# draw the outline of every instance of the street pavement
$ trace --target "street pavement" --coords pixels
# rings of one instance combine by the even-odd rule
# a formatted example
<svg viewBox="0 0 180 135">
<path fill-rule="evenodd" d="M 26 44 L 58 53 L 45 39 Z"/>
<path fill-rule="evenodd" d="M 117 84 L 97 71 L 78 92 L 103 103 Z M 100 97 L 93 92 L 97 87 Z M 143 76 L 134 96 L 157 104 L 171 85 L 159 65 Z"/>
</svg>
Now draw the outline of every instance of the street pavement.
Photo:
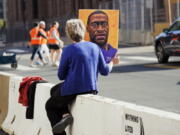
<svg viewBox="0 0 180 135">
<path fill-rule="evenodd" d="M 180 79 L 179 71 L 180 67 L 180 57 L 176 57 L 170 58 L 170 62 L 167 64 L 158 64 L 154 52 L 153 46 L 146 46 L 144 47 L 137 47 L 119 48 L 118 52 L 120 55 L 120 64 L 114 67 L 112 71 L 109 76 L 104 77 L 99 75 L 99 95 L 107 97 L 140 105 L 161 109 L 167 111 L 178 113 L 180 114 L 180 83 L 179 85 Z M 43 66 L 39 66 L 36 68 L 32 68 L 28 66 L 30 54 L 23 54 L 17 55 L 18 63 L 18 68 L 15 70 L 10 68 L 10 64 L 4 65 L 0 65 L 0 71 L 2 71 L 14 74 L 21 76 L 33 76 L 38 75 L 43 77 L 51 83 L 55 84 L 59 82 L 57 75 L 57 67 L 53 67 L 50 65 Z"/>
</svg>

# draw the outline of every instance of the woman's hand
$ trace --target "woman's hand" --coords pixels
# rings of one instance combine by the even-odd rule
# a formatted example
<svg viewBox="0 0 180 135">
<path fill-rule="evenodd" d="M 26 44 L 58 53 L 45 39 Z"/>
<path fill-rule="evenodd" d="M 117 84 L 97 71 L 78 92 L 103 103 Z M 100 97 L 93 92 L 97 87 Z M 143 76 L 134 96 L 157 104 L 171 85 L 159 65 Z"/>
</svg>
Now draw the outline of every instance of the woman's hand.
<svg viewBox="0 0 180 135">
<path fill-rule="evenodd" d="M 114 58 L 113 57 L 112 61 L 114 65 L 120 64 L 120 55 L 118 54 L 116 54 Z"/>
</svg>

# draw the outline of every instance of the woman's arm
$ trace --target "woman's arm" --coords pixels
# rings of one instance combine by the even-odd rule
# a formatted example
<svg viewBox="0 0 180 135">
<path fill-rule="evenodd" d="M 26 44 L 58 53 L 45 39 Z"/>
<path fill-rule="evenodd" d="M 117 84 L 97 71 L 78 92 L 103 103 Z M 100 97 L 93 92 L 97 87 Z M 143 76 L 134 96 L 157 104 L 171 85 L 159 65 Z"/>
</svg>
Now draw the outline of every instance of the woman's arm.
<svg viewBox="0 0 180 135">
<path fill-rule="evenodd" d="M 98 66 L 100 74 L 103 75 L 108 75 L 110 71 L 111 71 L 113 66 L 113 62 L 111 62 L 108 64 L 106 64 L 104 57 L 100 49 L 99 56 L 99 68 Z"/>
</svg>

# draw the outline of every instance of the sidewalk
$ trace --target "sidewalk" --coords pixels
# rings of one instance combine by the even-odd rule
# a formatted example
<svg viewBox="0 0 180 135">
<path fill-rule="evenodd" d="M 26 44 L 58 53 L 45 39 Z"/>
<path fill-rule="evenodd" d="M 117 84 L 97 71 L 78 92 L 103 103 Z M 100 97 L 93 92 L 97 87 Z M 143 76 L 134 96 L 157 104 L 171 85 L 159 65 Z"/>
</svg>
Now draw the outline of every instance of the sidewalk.
<svg viewBox="0 0 180 135">
<path fill-rule="evenodd" d="M 154 52 L 154 46 L 135 46 L 131 47 L 128 47 L 118 48 L 118 53 L 121 54 L 125 54 L 129 53 L 127 54 L 131 53 L 129 54 L 143 53 L 150 52 Z M 23 47 L 19 48 L 21 47 L 17 48 L 10 48 L 6 49 L 7 52 L 19 54 L 30 54 L 31 52 L 31 48 Z"/>
<path fill-rule="evenodd" d="M 134 53 L 149 52 L 154 52 L 154 48 L 153 45 L 146 46 L 142 46 L 134 44 L 125 44 L 121 43 L 119 44 L 118 53 L 123 54 L 130 53 Z M 31 46 L 30 48 L 27 44 L 26 46 L 27 43 L 15 43 L 15 44 L 11 46 L 13 47 L 8 46 L 8 47 L 4 49 L 8 52 L 19 54 L 26 54 L 31 53 Z M 71 44 L 72 42 L 71 40 L 66 37 L 61 37 L 62 41 L 63 40 L 65 45 Z"/>
</svg>

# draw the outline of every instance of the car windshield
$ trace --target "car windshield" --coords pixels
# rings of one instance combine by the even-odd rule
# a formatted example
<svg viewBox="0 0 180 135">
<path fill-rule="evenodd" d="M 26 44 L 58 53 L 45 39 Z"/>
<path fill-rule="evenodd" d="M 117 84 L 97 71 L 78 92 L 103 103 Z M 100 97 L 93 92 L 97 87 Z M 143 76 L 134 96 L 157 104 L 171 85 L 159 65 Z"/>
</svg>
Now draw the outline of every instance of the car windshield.
<svg viewBox="0 0 180 135">
<path fill-rule="evenodd" d="M 180 30 L 180 21 L 175 22 L 170 28 L 169 31 L 173 31 Z"/>
</svg>

